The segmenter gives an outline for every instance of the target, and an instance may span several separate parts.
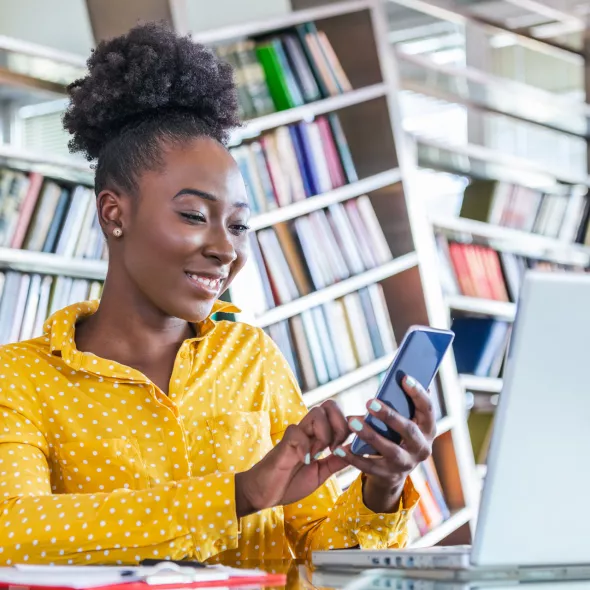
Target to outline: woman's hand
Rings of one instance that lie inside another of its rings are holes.
[[[350,433],[349,424],[336,403],[330,400],[311,410],[298,425],[290,425],[286,430],[282,439],[262,460],[247,471],[236,475],[236,503],[238,518],[273,506],[290,504],[308,496],[324,483],[330,476],[344,468],[348,463],[342,458],[332,454],[322,459],[317,460],[319,454],[327,448],[332,450],[345,442]]]
[[[403,441],[398,445],[388,440],[379,434],[360,417],[349,419],[350,428],[365,442],[378,452],[380,456],[363,457],[352,454],[349,447],[337,447],[334,453],[367,475],[363,491],[364,504],[373,511],[382,513],[393,512],[397,509],[406,478],[418,464],[430,456],[433,442],[436,434],[436,423],[432,403],[428,394],[420,384],[410,377],[405,377],[402,385],[404,390],[415,404],[415,414],[413,420],[408,420],[378,400],[373,400],[366,405],[370,413],[401,435]]]

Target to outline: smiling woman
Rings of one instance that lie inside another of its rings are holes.
[[[312,550],[345,547],[401,547],[406,541],[408,516],[418,497],[406,476],[429,453],[436,426],[427,393],[409,379],[404,387],[417,409],[413,423],[373,401],[368,410],[400,433],[404,442],[398,446],[376,434],[357,418],[346,419],[333,401],[306,412],[297,383],[275,344],[260,330],[242,323],[213,322],[212,313],[236,309],[217,300],[246,262],[249,209],[243,179],[225,144],[229,130],[239,124],[231,68],[207,49],[158,25],[148,23],[100,45],[88,60],[89,74],[70,86],[71,103],[63,122],[72,135],[71,148],[96,161],[96,200],[98,217],[109,246],[109,266],[101,302],[84,302],[59,311],[46,322],[44,337],[0,348],[0,402],[3,426],[0,433],[0,563],[136,563],[148,557],[229,561],[260,557],[307,556]],[[352,429],[379,451],[380,457],[356,458],[344,443]],[[344,494],[340,494],[332,475],[351,464],[364,473]]]

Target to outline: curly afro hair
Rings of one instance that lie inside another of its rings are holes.
[[[111,184],[130,192],[137,188],[137,175],[143,170],[154,170],[162,165],[162,143],[179,144],[201,136],[207,136],[226,144],[231,129],[239,126],[237,95],[231,66],[220,59],[208,48],[176,34],[162,23],[148,23],[134,27],[124,35],[100,43],[87,61],[89,74],[69,84],[70,104],[63,118],[64,126],[73,136],[69,143],[70,152],[82,152],[89,161],[97,160],[95,178],[96,194]]]

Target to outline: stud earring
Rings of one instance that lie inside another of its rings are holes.
[[[113,229],[112,234],[115,238],[120,238],[123,234],[123,233],[122,229],[117,227],[118,228]]]

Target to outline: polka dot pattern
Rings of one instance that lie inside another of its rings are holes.
[[[280,440],[287,426],[300,421],[306,410],[295,379],[276,345],[263,331],[244,324],[207,320],[197,326],[198,337],[185,341],[178,352],[167,395],[135,369],[76,350],[74,335],[76,320],[97,310],[96,301],[66,307],[48,320],[41,338],[0,348],[0,564],[25,563],[136,563],[146,558],[222,561],[303,556],[315,549],[358,545],[365,547],[403,546],[409,513],[418,496],[408,482],[401,511],[393,515],[375,515],[363,505],[360,479],[341,496],[334,481],[330,481],[298,504],[272,509],[238,520],[235,511],[235,474],[255,464]],[[229,305],[217,302],[212,313]]]

